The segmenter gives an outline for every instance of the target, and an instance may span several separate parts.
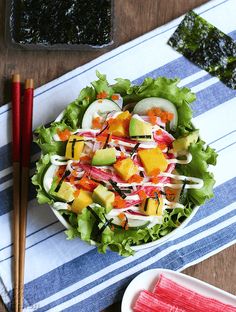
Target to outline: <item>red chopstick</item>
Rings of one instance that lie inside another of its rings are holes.
[[[32,123],[33,101],[33,94],[34,92],[33,79],[27,79],[25,83],[24,98],[23,106],[22,111],[22,119],[21,136],[22,140],[21,144],[22,148],[21,157],[22,155],[21,164],[21,191],[20,214],[20,242],[19,265],[19,312],[23,311],[24,285],[24,279],[25,257],[26,228],[27,218],[28,197],[29,177],[30,151],[31,142],[32,138]]]
[[[13,170],[13,209],[14,215],[13,219],[14,251],[14,308],[16,312],[18,312],[19,303],[18,299],[19,293],[19,240],[20,234],[19,236],[20,228],[19,230],[20,220],[20,100],[20,74],[16,74],[12,76],[12,148]]]

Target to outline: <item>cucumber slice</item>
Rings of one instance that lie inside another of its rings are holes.
[[[46,192],[49,193],[50,190],[52,185],[53,179],[54,176],[59,166],[55,165],[53,165],[53,164],[49,166],[43,178],[43,187]]]
[[[143,220],[131,219],[128,218],[128,225],[130,229],[136,230],[140,229],[145,228],[150,224],[150,221]],[[112,224],[118,228],[122,228],[121,225],[121,220],[117,217],[113,217],[112,223],[110,224]]]
[[[174,117],[172,121],[170,123],[170,128],[172,129],[177,127],[178,121],[178,115],[177,110],[174,104],[171,102],[165,99],[156,97],[149,97],[151,98],[146,98],[138,102],[135,106],[133,112],[133,114],[145,115],[147,112],[149,110],[153,108],[160,108],[161,110],[173,113]]]
[[[105,113],[108,113],[112,111],[121,111],[121,108],[114,102],[110,100],[106,99],[101,99],[103,100],[97,100],[90,104],[89,106],[85,112],[82,121],[82,128],[85,129],[91,129],[92,127],[92,120],[95,114],[101,115]]]

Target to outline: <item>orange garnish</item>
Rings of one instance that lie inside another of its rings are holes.
[[[156,197],[156,193],[157,194],[159,198],[160,193],[159,195],[159,190],[157,189],[153,189],[151,192],[150,196],[152,197]]]
[[[177,193],[177,190],[173,189],[166,189],[165,191],[166,195],[166,199],[170,201],[174,201]]]
[[[91,157],[87,155],[80,157],[80,160],[86,163],[86,164],[91,162]]]
[[[97,118],[93,118],[92,123],[92,128],[95,129],[101,129],[102,127],[102,125],[100,117],[95,117]]]
[[[158,169],[154,169],[151,173],[151,176],[158,176],[160,173],[160,169],[156,168]]]
[[[114,94],[111,96],[112,100],[118,100],[119,98],[119,96],[115,94]]]
[[[79,179],[78,185],[82,188],[89,191],[93,192],[93,191],[98,185],[98,183],[86,177],[86,175],[84,175],[81,179],[80,181]]]
[[[143,200],[147,198],[147,195],[144,190],[139,190],[138,193],[140,199]]]
[[[61,141],[67,141],[69,138],[71,134],[71,132],[67,129],[66,129],[63,131],[57,130],[57,133]]]
[[[116,208],[124,208],[126,203],[125,201],[121,196],[117,195],[115,197],[115,201],[113,203],[113,207]]]
[[[156,131],[156,135],[162,135],[162,131],[163,130],[159,129]]]
[[[77,189],[74,193],[74,197],[78,197],[80,192],[80,189]]]
[[[126,157],[126,156],[124,152],[121,152],[119,158],[121,160],[125,159]]]
[[[75,182],[75,178],[76,177],[72,176],[69,178],[69,182],[72,184],[76,183]]]
[[[66,169],[66,166],[60,166],[56,173],[56,176],[60,178],[61,178],[64,173]]]
[[[158,146],[161,150],[165,150],[167,147],[168,146],[164,143],[159,143]]]
[[[135,174],[128,179],[128,183],[140,183],[143,179],[140,175],[136,174]]]
[[[159,182],[159,178],[157,177],[153,177],[150,179],[152,183],[158,184]]]
[[[119,219],[124,220],[122,219],[126,219],[126,215],[123,213],[121,213],[118,215]]]
[[[104,91],[101,92],[97,94],[97,99],[104,99],[108,97],[108,94]]]

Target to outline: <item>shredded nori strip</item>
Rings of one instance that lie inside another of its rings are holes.
[[[99,228],[99,233],[102,234],[102,233],[106,228],[106,227],[110,225],[113,220],[113,218],[112,218],[108,220],[106,220],[106,221],[101,228],[100,230]]]
[[[135,136],[129,136],[132,138],[141,138],[139,139],[145,138],[143,139],[147,138],[145,139],[150,139],[153,137],[150,135],[139,135]]]
[[[126,196],[122,191],[117,185],[118,184],[110,179],[108,180],[114,189],[123,199],[127,197]]]
[[[102,134],[109,126],[108,124],[95,136],[98,136]]]
[[[183,198],[184,192],[187,182],[186,178],[183,183],[179,197],[180,198],[180,202]]]
[[[95,218],[96,220],[91,234],[91,238],[94,240],[99,242],[101,237],[102,232],[106,229],[106,227],[110,225],[113,220],[113,218],[112,218],[108,220],[104,214],[104,217],[106,221],[100,229],[99,230],[99,226],[98,228],[99,223],[103,222],[97,214],[92,208],[93,207],[88,206],[86,207]]]
[[[147,210],[148,202],[150,198],[146,198],[144,207],[144,211],[146,211]]]
[[[158,204],[156,210],[156,214],[158,211],[158,209],[160,205],[160,200],[158,195],[156,191],[154,194],[155,194],[155,199],[157,200]]]
[[[186,16],[167,43],[191,61],[212,75],[217,77],[227,86],[233,89],[236,89],[236,44],[231,37],[228,36],[191,10]]]
[[[131,158],[132,156],[137,150],[140,144],[141,143],[137,143],[131,151],[130,156]]]
[[[54,191],[57,192],[59,191],[62,184],[65,178],[70,175],[70,171],[68,170],[66,171],[65,171],[61,179],[57,185]]]
[[[86,208],[88,209],[98,222],[102,222],[102,221],[95,211],[91,208],[93,207],[87,206]]]
[[[109,135],[107,137],[104,145],[103,148],[104,149],[107,147],[111,134],[107,134]]]

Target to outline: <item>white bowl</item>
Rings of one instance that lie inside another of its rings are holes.
[[[191,214],[186,220],[182,222],[180,226],[168,234],[157,240],[147,243],[140,245],[130,247],[135,251],[136,251],[157,246],[168,240],[173,236],[176,234],[177,234],[188,224],[197,212],[200,207],[198,206],[196,206],[193,210]],[[70,229],[71,227],[69,223],[66,220],[53,206],[50,206],[52,210],[58,219],[66,229]],[[63,110],[55,120],[55,122],[61,121],[62,117],[63,119],[64,112]]]

